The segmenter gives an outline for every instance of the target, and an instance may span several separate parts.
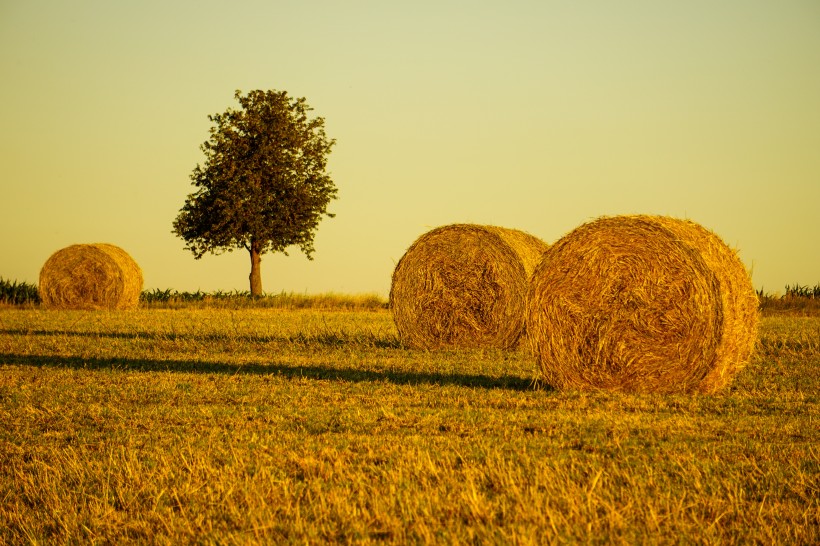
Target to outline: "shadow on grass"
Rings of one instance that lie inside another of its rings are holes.
[[[390,335],[386,336],[374,333],[356,334],[350,334],[342,332],[326,331],[310,334],[299,333],[292,336],[270,335],[214,334],[167,333],[143,332],[82,332],[62,330],[1,329],[0,334],[19,336],[28,336],[49,337],[54,336],[65,337],[156,340],[161,341],[175,341],[191,339],[204,342],[233,341],[260,343],[288,343],[307,344],[312,343],[328,346],[361,345],[385,349],[402,348],[397,336]]]
[[[471,388],[502,389],[517,391],[544,390],[542,386],[536,387],[531,379],[515,376],[496,377],[479,374],[453,374],[429,372],[379,371],[316,365],[302,366],[292,366],[274,362],[268,363],[231,364],[227,363],[177,360],[143,360],[112,358],[94,358],[0,354],[0,364],[41,367],[107,371],[128,371],[247,375],[269,375],[290,378],[355,382],[385,382],[401,385],[416,385],[425,384],[443,386],[458,386]]]

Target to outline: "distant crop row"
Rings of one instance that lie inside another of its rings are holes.
[[[179,291],[171,289],[155,289],[143,291],[140,296],[141,306],[158,308],[197,307],[242,307],[304,309],[316,308],[370,310],[374,310],[387,308],[387,302],[377,295],[356,295],[328,294],[312,295],[288,293],[271,294],[260,297],[252,297],[249,291],[224,291],[206,292],[199,290],[195,292]],[[761,309],[765,314],[783,312],[820,312],[820,284],[813,286],[796,284],[785,286],[785,295],[775,295],[758,291]],[[0,304],[22,306],[39,304],[40,300],[37,285],[30,283],[7,280],[0,277]]]
[[[785,293],[783,296],[768,294],[764,294],[762,290],[758,291],[761,312],[765,315],[781,314],[814,315],[820,314],[820,284],[812,287],[795,284],[794,286],[787,285]]]
[[[374,310],[387,308],[387,302],[376,294],[354,295],[347,295],[330,293],[313,295],[289,293],[269,294],[262,296],[252,296],[249,291],[226,291],[204,292],[199,290],[195,292],[181,292],[171,289],[162,290],[156,289],[141,292],[140,301],[142,306],[158,308],[165,307],[171,308],[180,307],[243,307],[297,309],[314,309],[318,308],[360,310]]]
[[[0,277],[0,303],[16,305],[35,304],[40,302],[39,294],[36,285],[23,282],[12,281],[8,281]]]
[[[785,289],[786,293],[785,296],[789,297],[816,298],[820,298],[820,284],[816,285],[813,287],[797,285],[786,285]]]
[[[387,302],[376,294],[348,295],[330,293],[314,295],[287,293],[270,294],[259,297],[252,297],[249,291],[222,291],[206,292],[199,290],[195,292],[179,291],[171,289],[155,289],[142,291],[139,298],[141,306],[150,308],[231,307],[299,309],[314,309],[318,308],[360,310],[387,309]],[[0,278],[0,304],[21,306],[41,304],[37,286],[31,283],[10,281]]]

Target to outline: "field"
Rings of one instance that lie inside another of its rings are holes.
[[[526,350],[429,352],[401,348],[388,310],[240,308],[220,307],[143,308],[125,312],[46,311],[33,306],[0,308],[0,544],[124,543],[180,544],[313,543],[503,543],[815,544],[820,542],[820,317],[764,316],[756,357],[727,390],[715,396],[651,395],[557,392],[540,383]]]

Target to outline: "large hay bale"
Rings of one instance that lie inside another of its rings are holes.
[[[143,283],[142,273],[136,262],[122,249],[114,245],[99,243],[73,245],[57,251],[46,261],[41,270],[39,281],[39,294],[43,306],[56,309],[129,309],[137,307]]]
[[[390,295],[390,305],[395,323],[402,342],[409,347],[427,349],[481,347],[511,348],[516,344],[523,330],[528,279],[547,244],[526,232],[493,226],[455,224],[437,228],[424,234],[410,246],[394,270]]]
[[[573,230],[549,248],[531,278],[526,325],[530,346],[547,382],[557,388],[600,389],[634,392],[714,392],[727,385],[738,370],[747,365],[757,336],[758,302],[751,280],[738,256],[714,233],[691,221],[655,216],[620,216],[599,219]]]

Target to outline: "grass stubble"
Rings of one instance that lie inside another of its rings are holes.
[[[537,383],[533,361],[524,351],[472,350],[429,352],[401,348],[388,310],[356,311],[196,308],[98,312],[0,308],[0,543],[56,544],[89,543],[466,543],[818,543],[820,532],[820,318],[764,317],[756,356],[727,389],[716,395],[681,395],[557,392]]]

